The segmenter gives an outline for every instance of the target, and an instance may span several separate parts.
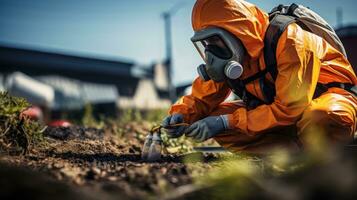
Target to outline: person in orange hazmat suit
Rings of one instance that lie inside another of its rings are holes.
[[[250,106],[248,101],[239,100],[231,102],[223,102],[232,91],[232,86],[227,80],[243,80],[265,69],[264,50],[264,39],[269,23],[269,15],[247,1],[233,0],[197,0],[194,6],[192,14],[192,24],[195,35],[192,40],[206,64],[198,67],[199,77],[195,79],[192,85],[192,93],[179,99],[169,110],[169,116],[164,119],[162,124],[172,138],[180,137],[184,134],[198,141],[203,141],[213,138],[224,147],[234,152],[242,152],[262,153],[266,152],[271,148],[284,148],[299,150],[309,143],[310,137],[321,132],[328,142],[339,144],[347,144],[353,140],[357,124],[357,97],[349,91],[340,87],[330,87],[316,96],[317,85],[335,82],[353,85],[357,85],[357,78],[347,58],[323,39],[305,30],[295,23],[290,24],[279,39],[276,50],[276,56],[277,76],[275,81],[267,72],[264,77],[275,87],[276,92],[272,103],[264,103],[264,97],[259,80],[252,81],[244,85],[244,89],[254,98],[263,102],[254,106]],[[184,122],[190,126],[171,126]]]

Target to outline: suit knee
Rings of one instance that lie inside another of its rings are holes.
[[[352,141],[353,139],[356,123],[354,116],[350,116],[352,115],[346,111],[342,110],[315,110],[311,111],[308,111],[308,113],[304,113],[303,117],[298,124],[299,129],[299,136],[303,143],[309,143],[317,138],[321,138],[322,137],[329,142],[336,143],[347,143]]]

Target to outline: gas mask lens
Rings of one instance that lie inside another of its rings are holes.
[[[221,82],[227,79],[237,79],[241,76],[243,72],[243,68],[241,64],[244,53],[244,48],[240,40],[230,33],[221,28],[215,27],[209,27],[211,28],[204,29],[195,33],[191,40],[198,51],[200,55],[205,62],[205,64],[198,67],[198,73],[202,80],[207,81],[212,80],[216,82]]]
[[[232,53],[223,40],[218,36],[212,36],[205,39],[195,42],[194,43],[195,46],[199,53],[203,59],[204,60],[206,60],[206,51],[207,51],[222,59],[229,59],[232,57]]]

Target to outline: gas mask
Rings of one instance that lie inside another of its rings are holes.
[[[237,79],[242,75],[243,71],[242,63],[245,50],[243,45],[240,40],[233,35],[227,31],[221,28],[216,27],[212,27],[196,32],[195,33],[191,40],[202,57],[206,64],[200,65],[197,70],[200,77],[205,81],[212,80],[216,82],[222,82],[227,78],[232,80]]]

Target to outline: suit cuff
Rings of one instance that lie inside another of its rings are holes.
[[[228,115],[220,115],[221,120],[222,119],[225,131],[226,130],[230,129],[229,128],[229,122]]]
[[[226,130],[231,130],[235,129],[234,122],[234,118],[233,114],[229,114],[225,115],[226,117],[226,123],[227,127]]]

